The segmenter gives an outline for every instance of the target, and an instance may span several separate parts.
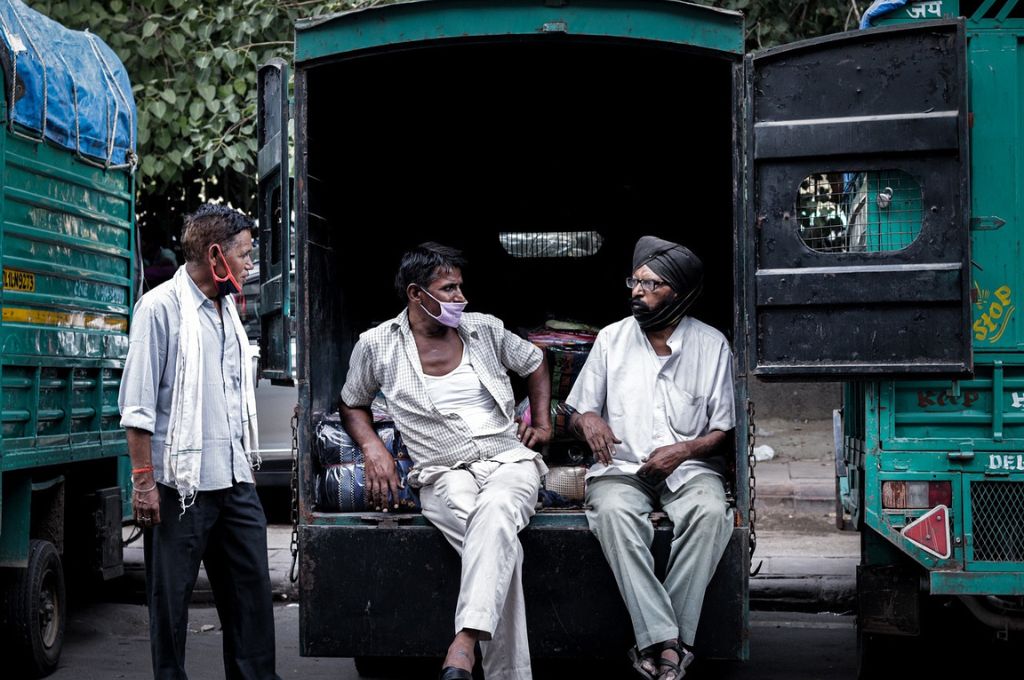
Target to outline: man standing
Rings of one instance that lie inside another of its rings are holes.
[[[136,522],[143,528],[147,596],[154,677],[158,679],[187,679],[184,662],[189,602],[202,560],[210,581],[223,630],[225,675],[228,679],[276,680],[273,612],[268,567],[265,517],[254,485],[252,452],[258,451],[256,414],[250,346],[230,295],[241,293],[239,282],[252,267],[252,219],[226,207],[207,204],[185,218],[182,240],[186,263],[167,281],[140,298],[135,310],[119,400],[132,463],[133,505]]]
[[[340,406],[345,428],[364,451],[366,495],[378,509],[387,509],[388,498],[397,499],[398,479],[392,457],[372,428],[370,405],[379,389],[385,395],[390,412],[407,445],[414,465],[408,481],[419,488],[423,515],[441,531],[462,558],[461,584],[455,619],[455,638],[449,647],[441,674],[441,680],[469,680],[475,660],[475,643],[480,640],[484,673],[488,680],[530,680],[531,671],[521,578],[523,550],[517,536],[535,512],[541,475],[548,471],[538,453],[530,449],[550,441],[550,381],[541,350],[507,330],[499,319],[485,314],[462,312],[467,303],[462,291],[464,260],[459,251],[434,243],[425,243],[403,255],[395,286],[406,307],[398,316],[362,334],[353,350]],[[526,378],[533,426],[516,425],[509,369]]]
[[[722,477],[735,423],[732,358],[726,339],[716,330],[685,314],[702,287],[703,267],[698,258],[685,247],[647,235],[638,241],[633,256],[633,273],[625,282],[632,291],[632,316],[602,329],[565,404],[572,410],[569,427],[590,446],[598,460],[587,474],[587,518],[611,567],[632,620],[637,646],[631,651],[634,667],[647,680],[679,680],[693,659],[693,645],[705,591],[729,540],[733,512],[727,504]],[[655,533],[648,514],[660,507],[674,523],[665,583],[656,579],[650,547]]]

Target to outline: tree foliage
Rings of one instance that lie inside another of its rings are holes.
[[[754,50],[773,46],[811,37],[836,33],[857,28],[862,15],[870,4],[870,0],[694,0],[699,3],[743,12],[745,17],[747,50]]]
[[[138,139],[140,166],[137,174],[139,223],[161,241],[179,232],[182,213],[193,209],[204,199],[223,199],[244,210],[253,211],[256,146],[256,68],[276,55],[291,61],[294,20],[378,3],[371,0],[40,0],[27,0],[30,7],[71,28],[91,30],[110,45],[127,67],[138,109]]]
[[[385,0],[26,0],[35,9],[71,28],[88,29],[105,40],[124,62],[132,82],[139,113],[138,215],[141,227],[163,242],[179,232],[182,213],[192,210],[204,199],[221,199],[252,213],[254,206],[256,143],[256,68],[276,55],[291,62],[294,20],[389,2]],[[744,11],[747,18],[747,45],[752,49],[855,27],[868,0],[703,0],[703,4]]]

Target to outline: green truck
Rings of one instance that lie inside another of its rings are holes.
[[[42,676],[57,668],[67,616],[65,579],[112,578],[122,573],[122,522],[130,516],[130,467],[124,430],[120,429],[117,396],[128,343],[128,327],[134,300],[134,184],[136,115],[131,86],[120,60],[103,42],[90,33],[70,31],[15,0],[0,4],[0,174],[0,262],[3,274],[0,309],[0,620],[7,677]]]
[[[965,208],[959,236],[970,258],[963,260],[966,317],[956,321],[957,338],[948,344],[964,361],[962,374],[949,380],[907,375],[898,380],[882,378],[845,383],[842,409],[836,411],[837,525],[861,533],[862,558],[858,573],[858,637],[863,676],[893,668],[892,661],[922,654],[943,628],[955,630],[963,644],[985,637],[1019,642],[1024,626],[1024,324],[1015,307],[1024,286],[1021,250],[1024,239],[1024,208],[1021,203],[1022,135],[1024,6],[1003,0],[914,2],[879,15],[874,24],[898,30],[928,21],[959,18],[964,32],[962,86],[969,102],[968,134],[970,147],[958,192]],[[909,178],[888,176],[874,186],[869,208],[878,211],[880,191],[893,190],[888,214],[899,216],[905,227],[934,208],[898,182]]]
[[[696,643],[698,657],[743,660],[749,655],[749,575],[756,558],[756,489],[749,380],[844,382],[846,399],[836,419],[838,522],[864,538],[857,613],[863,676],[870,677],[880,651],[907,650],[913,635],[929,632],[929,606],[952,602],[1005,638],[1018,636],[1024,617],[1024,324],[1014,305],[1021,289],[1020,158],[1020,37],[1024,32],[1024,7],[1013,1],[893,3],[877,26],[745,54],[743,15],[669,0],[438,0],[390,5],[302,22],[296,27],[293,104],[289,104],[289,65],[276,61],[260,69],[259,151],[263,365],[271,379],[298,382],[297,475],[301,653],[308,656],[352,656],[367,674],[396,658],[438,655],[450,637],[459,563],[437,531],[417,515],[327,511],[316,499],[315,431],[319,418],[336,410],[350,352],[359,333],[397,312],[390,281],[402,250],[430,238],[461,248],[468,254],[467,295],[476,310],[497,314],[510,328],[535,328],[551,317],[603,325],[629,314],[622,285],[635,239],[648,232],[685,244],[702,258],[709,277],[693,315],[721,330],[734,345],[738,423],[732,483],[737,519],[732,540],[709,588]],[[633,641],[621,600],[581,510],[545,508],[522,533],[528,623],[534,657],[622,657]],[[665,559],[669,528],[654,516],[656,561]],[[295,134],[294,192],[289,190],[289,121]],[[295,309],[287,272],[295,248]],[[299,356],[292,370],[291,338]]]

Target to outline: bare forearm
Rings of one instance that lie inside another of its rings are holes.
[[[531,412],[532,422],[534,426],[546,428],[550,427],[550,404],[551,392],[550,379],[546,360],[542,360],[541,364],[527,377],[527,388]]]
[[[689,460],[701,460],[715,456],[732,436],[732,430],[725,432],[716,430],[693,440],[682,442],[678,445],[679,463]]]
[[[126,431],[129,454],[133,470],[152,468],[152,448],[151,444],[152,436],[150,432],[138,428],[128,427]]]
[[[369,408],[363,407],[350,407],[342,403],[340,409],[342,421],[346,431],[360,448],[364,449],[376,442],[381,442],[372,424],[372,418]]]

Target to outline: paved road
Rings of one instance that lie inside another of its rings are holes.
[[[751,660],[741,663],[696,665],[687,677],[756,680],[853,680],[855,643],[853,620],[850,615],[753,612],[752,617]],[[70,633],[58,671],[51,676],[52,680],[148,680],[150,676],[146,610],[138,605],[96,603],[78,606],[72,613]],[[351,659],[303,658],[298,655],[298,606],[276,605],[278,671],[283,679],[298,678],[305,680],[357,680],[359,676]],[[220,680],[224,677],[221,665],[221,637],[215,610],[209,607],[194,607],[191,611],[188,651],[188,669],[191,680]],[[578,663],[572,667],[537,668],[537,677],[563,680],[588,677],[611,680],[636,677],[628,668],[612,670],[605,663],[599,668],[584,668]],[[433,678],[437,666],[430,665],[402,677]]]

